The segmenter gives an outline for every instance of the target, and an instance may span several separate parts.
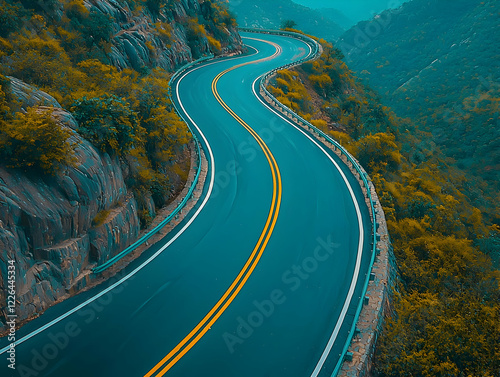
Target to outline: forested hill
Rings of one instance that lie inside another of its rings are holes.
[[[332,10],[326,15],[319,11],[297,4],[291,0],[276,0],[272,1],[252,0],[229,0],[229,8],[236,14],[238,22],[240,26],[274,29],[279,29],[285,20],[292,20],[297,23],[297,28],[305,32],[313,34],[330,41],[336,40],[345,30],[331,18]]]
[[[341,11],[334,8],[320,8],[315,10],[319,12],[325,17],[327,17],[346,30],[347,30],[351,27],[356,23],[344,14]]]
[[[384,103],[392,107],[399,116],[411,118],[422,129],[430,132],[437,145],[450,157],[456,160],[456,165],[471,174],[479,175],[489,183],[491,192],[498,191],[500,179],[500,123],[499,119],[500,75],[500,43],[499,20],[500,2],[493,0],[458,0],[453,2],[445,0],[413,0],[404,4],[398,9],[384,12],[372,21],[360,23],[343,34],[338,43],[343,52],[350,67],[354,70],[382,95]]]
[[[372,375],[380,377],[425,376],[498,376],[500,372],[500,227],[490,222],[487,216],[464,195],[475,184],[450,165],[434,147],[427,133],[421,132],[408,121],[395,116],[391,109],[382,105],[376,93],[359,81],[342,59],[342,54],[330,44],[321,41],[324,52],[320,58],[296,68],[279,71],[268,89],[281,102],[325,132],[330,134],[349,150],[369,173],[384,209],[400,280],[393,295],[390,314],[378,338]],[[498,213],[498,206],[491,211]]]

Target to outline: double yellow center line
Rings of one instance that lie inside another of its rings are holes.
[[[281,203],[282,193],[282,188],[281,175],[275,159],[268,147],[259,135],[224,102],[218,92],[217,85],[220,79],[229,72],[243,66],[271,59],[279,54],[280,48],[277,44],[272,43],[276,48],[276,52],[273,56],[255,61],[238,65],[224,71],[217,75],[212,82],[212,91],[215,97],[222,107],[255,138],[263,152],[269,164],[271,170],[273,185],[272,201],[268,216],[263,230],[255,247],[250,256],[234,281],[217,303],[210,311],[186,337],[155,366],[143,377],[161,377],[177,363],[205,334],[223,313],[239,293],[256,267],[266,247],[274,229],[278,216]]]

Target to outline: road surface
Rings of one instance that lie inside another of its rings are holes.
[[[184,74],[175,82],[174,99],[196,130],[211,164],[202,200],[180,225],[160,243],[152,247],[114,279],[51,308],[16,332],[17,338],[30,337],[16,347],[16,371],[6,368],[8,361],[2,360],[2,375],[67,377],[92,376],[214,376],[221,377],[330,376],[347,337],[369,263],[371,224],[360,186],[335,155],[267,108],[255,95],[257,78],[268,71],[310,54],[310,48],[303,42],[289,37],[242,33],[250,52],[245,56],[210,62]],[[5,338],[0,343],[2,348],[9,344]],[[68,312],[79,305],[80,310]]]

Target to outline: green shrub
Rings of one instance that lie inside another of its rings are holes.
[[[6,120],[11,117],[10,116],[10,112],[11,112],[9,104],[10,96],[10,92],[9,81],[5,76],[1,75],[0,76],[0,121],[2,120]]]
[[[46,12],[50,13],[54,11],[59,5],[59,1],[57,0],[42,0],[44,1],[36,0],[22,0],[23,5],[26,9],[30,9],[40,13],[41,12]]]
[[[72,104],[71,110],[79,124],[78,132],[100,150],[112,154],[123,155],[135,146],[141,142],[141,133],[142,128],[138,125],[137,113],[133,112],[127,102],[113,95],[101,95],[103,96],[92,98],[83,97]]]
[[[101,46],[103,42],[110,42],[113,35],[113,30],[112,26],[113,20],[109,15],[101,13],[97,11],[91,11],[87,17],[83,17],[81,22],[83,27],[82,32],[88,48],[95,44]]]
[[[70,142],[69,138],[72,134],[71,130],[61,126],[53,119],[50,111],[41,112],[33,108],[29,108],[26,114],[21,113],[17,113],[14,119],[10,121],[0,121],[0,155],[5,162],[7,167],[13,168],[30,169],[40,169],[45,173],[53,174],[58,170],[60,166],[74,163],[74,149],[76,145]]]
[[[0,3],[0,37],[7,37],[11,32],[16,31],[22,26],[22,19],[25,15],[26,12],[23,8],[16,5],[9,4],[8,2],[2,0]]]

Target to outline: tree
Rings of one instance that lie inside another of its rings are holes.
[[[281,24],[281,28],[282,30],[289,29],[294,29],[297,25],[297,23],[293,20],[283,20]]]
[[[371,171],[376,171],[381,168],[388,171],[393,171],[397,170],[401,162],[402,157],[396,144],[394,135],[385,133],[378,133],[373,135],[367,135],[359,140],[356,145],[356,155],[361,165]]]
[[[158,16],[159,15],[161,10],[165,8],[169,10],[171,9],[174,4],[174,0],[145,0],[145,2],[146,6],[149,10],[154,16]]]
[[[396,295],[394,302],[394,309],[399,315],[388,319],[384,327],[385,336],[381,338],[376,355],[377,375],[386,376],[497,376],[500,366],[500,350],[498,339],[500,331],[499,306],[483,302],[481,298],[468,293],[457,294],[453,297],[441,297],[435,294],[413,292],[405,295]]]
[[[13,46],[14,53],[8,57],[9,63],[6,69],[6,73],[47,91],[57,99],[62,101],[62,96],[66,95],[72,92],[74,83],[79,83],[85,79],[84,75],[73,67],[71,61],[59,42],[48,35],[37,36],[29,38],[20,34],[13,34],[14,38],[9,39]]]
[[[9,3],[2,0],[0,2],[0,37],[7,37],[11,32],[16,31],[22,26],[22,19],[26,13],[24,9],[16,5],[9,4]]]
[[[320,94],[325,98],[331,93],[333,92],[332,87],[333,82],[329,75],[325,73],[321,74],[323,75],[310,75],[308,78],[309,80],[313,85],[316,91]]]
[[[14,119],[10,121],[0,121],[0,155],[5,162],[7,167],[14,168],[20,168],[25,170],[32,169],[40,169],[45,173],[53,174],[63,165],[68,165],[74,163],[74,148],[77,146],[69,140],[72,134],[71,130],[58,124],[52,117],[51,111],[40,111],[34,108],[28,108],[26,114],[22,113],[17,113]]]
[[[187,130],[184,124],[173,110],[169,110],[163,106],[159,106],[151,111],[149,118],[144,120],[144,127],[147,131],[147,135],[145,148],[147,154],[155,168],[162,166],[166,163],[172,161],[177,150],[188,142],[188,137]]]
[[[139,126],[137,115],[129,106],[127,102],[113,95],[103,95],[99,97],[91,98],[84,97],[74,102],[71,108],[71,110],[79,124],[78,132],[85,138],[90,141],[99,149],[110,154],[114,154],[123,155],[135,146],[141,143],[144,130]]]
[[[0,122],[3,118],[3,120],[8,120],[6,119],[10,117],[11,110],[10,109],[9,103],[10,99],[10,92],[9,81],[5,76],[1,75],[0,76]]]
[[[478,244],[481,250],[491,258],[496,268],[500,270],[500,226],[495,224],[490,227],[490,232],[487,236],[482,238],[478,240]]]

